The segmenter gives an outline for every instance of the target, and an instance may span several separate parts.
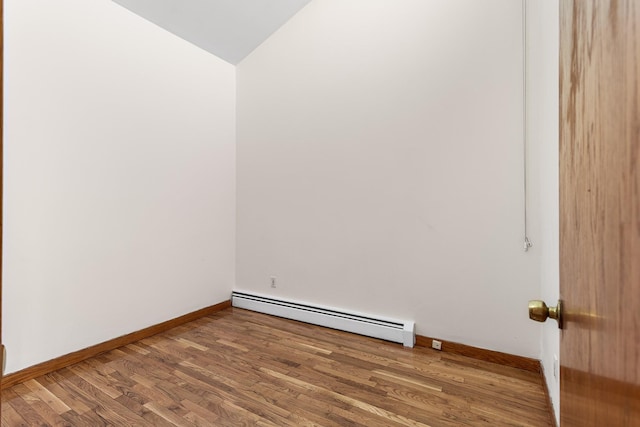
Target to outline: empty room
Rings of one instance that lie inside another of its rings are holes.
[[[640,4],[630,0],[6,0],[2,4],[1,270],[2,426],[640,426],[640,137]]]

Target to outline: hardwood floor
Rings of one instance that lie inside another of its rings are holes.
[[[230,308],[226,310],[13,387],[2,391],[2,426],[9,426],[269,426],[365,426],[369,427],[414,426],[550,426],[548,409],[539,374],[424,348],[406,349],[400,345],[242,310]]]

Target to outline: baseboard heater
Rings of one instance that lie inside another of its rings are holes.
[[[415,323],[411,321],[403,321],[384,319],[317,306],[253,294],[233,291],[232,296],[232,306],[312,324],[395,342],[401,343],[406,347],[413,347],[415,343]]]

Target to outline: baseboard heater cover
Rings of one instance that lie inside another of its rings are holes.
[[[371,316],[341,311],[334,309],[297,302],[278,299],[260,295],[234,291],[232,295],[232,306],[258,312],[349,332],[395,342],[401,343],[406,347],[414,347],[415,341],[415,323],[411,321],[402,321],[371,317]]]

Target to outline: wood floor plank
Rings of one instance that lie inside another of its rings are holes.
[[[6,390],[2,392],[3,400],[3,409],[5,405],[4,401],[8,401],[8,405],[12,407],[21,417],[25,421],[27,426],[36,426],[49,425],[32,406],[28,403],[13,389]],[[16,388],[19,388],[17,384]]]
[[[23,383],[32,393],[34,397],[42,401],[49,407],[58,414],[62,414],[72,409],[68,406],[54,394],[37,381],[35,380],[30,380]]]
[[[91,410],[91,408],[83,403],[82,400],[78,399],[71,393],[70,393],[57,382],[48,376],[38,377],[38,382],[55,396],[63,402],[77,414],[82,414]]]
[[[452,354],[445,354],[426,348],[409,349],[396,344],[238,309],[229,308],[175,328],[4,390],[2,394],[2,426],[97,426],[120,425],[153,426],[277,426],[378,427],[407,426],[450,427],[463,426],[551,426],[540,375]]]
[[[2,425],[13,426],[28,426],[25,420],[16,410],[10,403],[8,403],[3,405],[2,410],[2,415],[1,419],[2,421]]]
[[[85,414],[81,415],[76,413],[75,411],[71,410],[59,415],[64,421],[62,425],[66,426],[81,427],[86,427],[105,426],[109,425],[104,419],[96,417],[96,414],[90,413]]]
[[[122,425],[135,425],[140,424],[144,425],[144,420],[124,407],[116,400],[79,376],[75,375],[67,376],[69,389],[75,392],[75,395],[84,399],[88,402],[93,402],[94,406],[91,411],[98,415],[101,419],[109,420]],[[73,373],[72,369],[67,371]]]

